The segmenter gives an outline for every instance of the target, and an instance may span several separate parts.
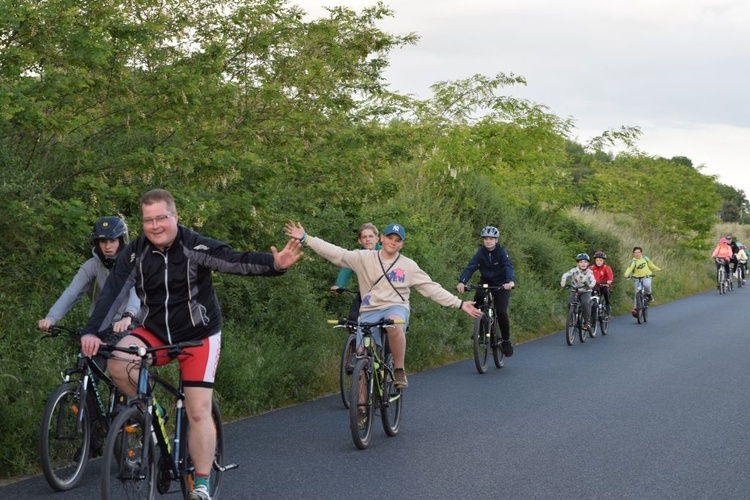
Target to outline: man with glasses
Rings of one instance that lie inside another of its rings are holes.
[[[221,242],[207,238],[177,223],[179,219],[172,194],[162,189],[155,189],[144,194],[141,199],[143,234],[125,248],[107,282],[81,339],[82,353],[87,356],[95,355],[102,341],[99,337],[111,323],[121,296],[134,285],[142,302],[140,314],[141,325],[120,341],[118,345],[157,346],[192,340],[204,340],[203,346],[186,349],[186,356],[178,356],[185,394],[185,404],[190,425],[189,452],[196,469],[196,487],[188,496],[188,500],[210,500],[210,474],[214,455],[216,434],[211,415],[212,392],[219,359],[221,340],[221,313],[212,282],[212,271],[243,275],[275,276],[282,274],[301,257],[299,240],[290,239],[280,253],[273,245],[270,253],[238,252]],[[129,396],[135,395],[138,375],[137,357],[122,353],[110,360],[110,372],[117,386]],[[172,359],[163,357],[152,361],[157,365],[167,363]]]

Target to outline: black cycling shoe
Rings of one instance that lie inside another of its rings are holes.
[[[505,357],[510,357],[512,356],[514,352],[514,348],[512,343],[508,340],[503,340],[501,343],[501,351]]]

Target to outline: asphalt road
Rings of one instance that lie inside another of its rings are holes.
[[[470,359],[409,377],[402,431],[397,437],[387,437],[377,420],[373,439],[368,450],[356,450],[348,429],[348,417],[338,394],[226,425],[226,456],[241,467],[225,474],[221,499],[341,499],[386,497],[396,499],[750,499],[750,289],[744,288],[723,296],[710,292],[651,308],[649,322],[641,326],[629,315],[613,319],[609,335],[566,346],[562,331],[519,346],[501,371],[491,366],[486,375],[479,375]],[[98,465],[95,460],[77,490],[53,495],[41,475],[0,488],[2,498],[46,498],[65,499],[98,498]]]

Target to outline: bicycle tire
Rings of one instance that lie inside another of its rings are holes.
[[[119,413],[112,423],[106,442],[102,464],[100,483],[102,500],[118,499],[123,497],[128,498],[151,499],[156,495],[157,475],[156,444],[149,438],[149,457],[147,465],[141,464],[139,458],[143,449],[145,437],[150,437],[145,428],[145,417],[142,411],[136,407],[132,406]]]
[[[356,336],[354,333],[350,333],[347,338],[342,349],[340,364],[340,393],[344,407],[348,409],[350,406],[349,396],[351,391],[351,375],[354,365],[356,353]]]
[[[738,264],[737,267],[737,287],[740,288],[743,286],[743,280],[744,276],[742,268],[742,266]]]
[[[577,315],[577,327],[578,335],[580,343],[585,343],[588,333],[588,331],[583,328],[583,318],[582,311],[580,308]]]
[[[569,308],[568,313],[566,324],[566,342],[568,346],[573,345],[576,333],[577,315],[576,310],[574,304],[569,304]]]
[[[488,316],[485,312],[481,317],[475,319],[473,335],[472,336],[474,356],[475,365],[478,373],[483,374],[487,371],[488,361],[488,356],[490,349],[490,333]]]
[[[388,436],[396,436],[400,431],[402,416],[403,394],[401,390],[396,388],[392,377],[393,369],[393,355],[387,354],[385,363],[388,368],[384,370],[383,385],[383,397],[381,398],[380,405],[381,418],[384,430]]]
[[[644,325],[647,321],[648,311],[648,303],[644,300],[644,305],[641,310],[640,313],[641,318]]]
[[[501,340],[498,336],[498,331],[497,320],[492,322],[491,331],[491,342],[494,362],[497,369],[503,368],[504,364],[504,355],[501,348]]]
[[[643,308],[643,302],[642,291],[641,293],[640,291],[636,293],[636,304],[635,302],[636,315],[637,323],[641,325],[641,312]]]
[[[600,312],[599,317],[600,329],[603,336],[608,334],[609,315],[606,310],[606,306],[602,306],[605,308]]]
[[[719,284],[719,291],[720,295],[725,293],[725,275],[724,277],[725,271],[722,264],[722,266],[717,270],[717,281]]]
[[[45,479],[55,491],[67,491],[79,484],[88,463],[91,441],[91,426],[88,418],[84,415],[81,430],[78,430],[78,412],[85,411],[86,403],[80,401],[80,384],[76,382],[59,385],[52,393],[45,406],[40,426],[39,444],[41,464]]]
[[[362,358],[357,361],[352,376],[352,388],[350,398],[351,405],[349,409],[350,421],[350,428],[353,440],[358,449],[366,449],[369,445],[372,435],[373,419],[374,415],[373,372],[370,366],[370,362],[369,358]],[[359,411],[361,407],[365,415],[364,424],[360,429],[359,420]],[[364,402],[359,404],[361,391],[365,393],[362,398]]]
[[[224,448],[223,433],[223,423],[218,402],[215,400],[212,401],[212,417],[216,431],[216,439],[214,459],[210,475],[210,496],[212,500],[218,499],[222,476],[222,472],[220,468],[223,464],[223,452]],[[181,431],[181,442],[179,468],[180,476],[180,487],[185,499],[191,490],[192,491],[195,485],[195,472],[193,464],[189,454],[189,448],[188,444],[189,436],[188,430],[189,426],[187,413],[183,412],[183,423]]]
[[[595,305],[594,303],[591,307],[590,320],[590,328],[589,335],[591,338],[595,338],[597,334],[598,328],[598,317],[599,303],[597,298]]]

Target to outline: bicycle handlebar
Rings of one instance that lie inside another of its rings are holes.
[[[203,340],[191,340],[168,345],[164,345],[155,347],[138,346],[132,344],[126,347],[120,346],[111,346],[109,350],[132,354],[145,359],[147,355],[159,351],[169,351],[164,356],[174,357],[178,355],[188,348],[193,347],[198,347],[203,345]]]
[[[340,295],[346,292],[347,293],[355,294],[359,293],[358,290],[354,290],[346,288],[340,287],[332,291],[337,295]]]
[[[344,318],[336,320],[327,319],[327,323],[336,327],[340,327],[355,326],[363,328],[387,327],[391,327],[398,324],[406,324],[405,320],[401,319],[394,320],[389,318],[384,318],[376,322],[367,323],[365,322],[360,322]]]
[[[478,290],[493,291],[505,290],[504,285],[497,286],[493,285],[483,284],[466,284],[465,287],[465,291],[474,291]],[[511,289],[515,288],[514,285]]]

